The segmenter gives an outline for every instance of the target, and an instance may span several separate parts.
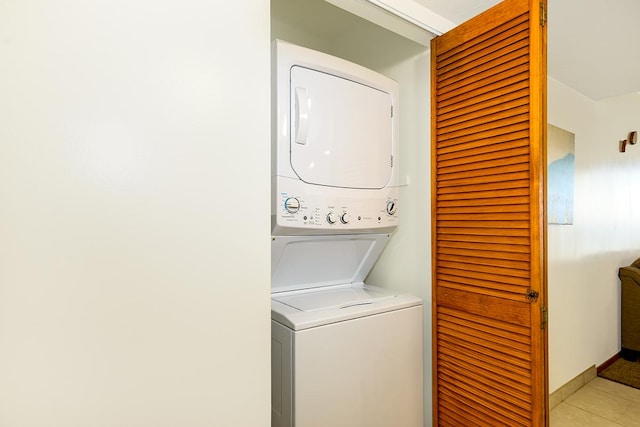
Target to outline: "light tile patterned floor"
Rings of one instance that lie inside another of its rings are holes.
[[[629,387],[597,377],[588,383],[553,409],[550,415],[550,427],[640,427],[640,390]]]

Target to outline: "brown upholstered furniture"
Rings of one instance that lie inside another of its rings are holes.
[[[619,269],[619,277],[621,281],[621,326],[622,356],[627,359],[635,359],[640,353],[640,257],[630,265]]]

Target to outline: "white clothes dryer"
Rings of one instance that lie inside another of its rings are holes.
[[[392,79],[353,63],[319,52],[277,40],[273,42],[272,135],[272,235],[312,235],[392,232],[398,224],[400,212],[399,203],[399,129],[398,85]]]

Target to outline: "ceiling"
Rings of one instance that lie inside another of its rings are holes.
[[[618,0],[605,2],[601,0],[548,0],[548,75],[561,82],[593,100],[598,100],[640,91],[640,0]],[[414,0],[424,7],[458,24],[480,13],[484,10],[500,2],[499,0]]]

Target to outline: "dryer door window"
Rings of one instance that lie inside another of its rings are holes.
[[[336,76],[294,65],[291,69],[291,137],[290,144],[291,166],[301,180],[308,183],[334,187],[372,189],[384,188],[391,180],[393,163],[392,154],[392,98],[388,93]]]

